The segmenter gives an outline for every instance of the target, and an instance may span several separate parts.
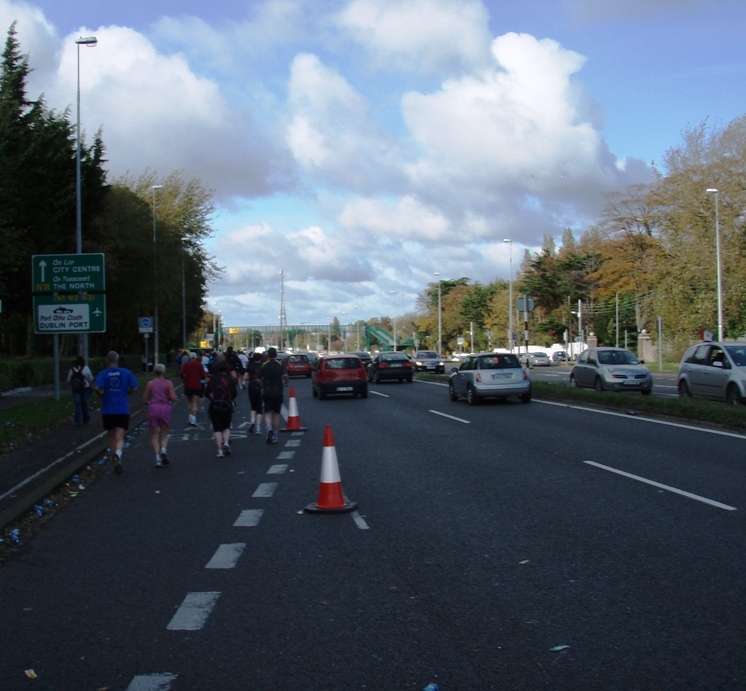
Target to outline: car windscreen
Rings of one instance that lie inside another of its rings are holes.
[[[725,346],[728,353],[736,366],[742,367],[746,367],[746,346]]]
[[[433,351],[420,351],[416,353],[416,358],[425,359],[437,359],[439,355]]]
[[[621,350],[615,350],[611,351],[598,351],[597,354],[599,363],[606,365],[636,365],[640,364],[636,356],[629,351]]]
[[[501,354],[499,355],[480,358],[480,369],[494,369],[517,368],[521,368],[521,365],[517,357],[513,354]]]
[[[410,358],[404,353],[395,353],[391,352],[393,353],[388,353],[380,356],[380,360],[383,361],[408,360]]]
[[[345,357],[343,358],[334,358],[325,360],[325,368],[331,370],[337,370],[358,369],[361,365],[361,361],[357,358],[349,358]]]

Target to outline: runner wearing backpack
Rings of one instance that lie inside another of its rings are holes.
[[[91,389],[90,385],[93,380],[93,375],[82,356],[78,356],[68,373],[67,380],[70,384],[74,399],[75,405],[75,411],[74,416],[76,427],[88,424],[90,420],[88,405]]]
[[[230,441],[230,430],[233,408],[233,401],[237,396],[236,382],[225,359],[220,359],[215,366],[215,371],[208,381],[205,391],[205,395],[210,401],[208,411],[212,424],[214,436],[217,446],[217,457],[223,457],[231,454]]]

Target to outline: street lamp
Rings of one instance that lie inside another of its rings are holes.
[[[714,193],[715,197],[715,224],[716,246],[717,282],[718,341],[722,342],[724,337],[723,330],[722,286],[721,268],[720,245],[719,220],[719,189],[709,188],[705,191],[708,193]]]
[[[356,350],[360,351],[360,328],[359,321],[357,318],[357,312],[355,312],[356,320],[355,318],[356,326]],[[356,311],[358,309],[358,305],[353,305],[353,307]]]
[[[440,280],[441,273],[435,271],[434,276],[438,277],[438,356],[441,357],[443,356],[442,351],[442,320],[441,297],[441,278]]]
[[[396,304],[394,304],[393,328],[393,333],[394,351],[398,351],[397,344],[396,320]],[[395,295],[396,291],[390,289],[389,293],[393,296]]]
[[[94,47],[98,44],[96,37],[82,37],[76,40],[77,50],[77,112],[76,135],[76,254],[82,254],[82,206],[81,183],[81,153],[80,130],[80,45],[84,45],[88,47]],[[88,348],[87,333],[81,333],[78,342],[78,354],[88,358]]]
[[[159,320],[158,309],[159,305],[158,292],[157,259],[157,244],[156,221],[156,190],[162,189],[164,185],[152,185],[152,192],[153,218],[153,236],[154,258],[154,296],[155,300],[154,323],[154,347],[155,351],[154,358],[154,365],[158,365],[159,343]]]
[[[513,353],[513,299],[512,284],[513,280],[512,263],[512,239],[504,239],[503,243],[508,243],[509,247],[509,264],[510,268],[509,291],[509,344],[510,352]]]

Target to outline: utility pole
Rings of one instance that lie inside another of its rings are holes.
[[[281,279],[280,313],[280,321],[279,325],[280,329],[280,347],[284,349],[287,347],[287,343],[285,339],[285,334],[287,330],[287,321],[285,305],[284,286],[284,269],[279,271]]]

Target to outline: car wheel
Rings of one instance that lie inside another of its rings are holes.
[[[317,390],[312,388],[312,395],[314,398],[318,397],[318,392]]]
[[[310,372],[306,374],[307,378],[311,378],[311,376],[312,376]]]
[[[678,394],[680,398],[687,398],[691,397],[691,393],[688,385],[685,380],[680,380],[678,384]]]
[[[320,390],[318,392],[318,396],[319,400],[323,400],[326,399],[327,394],[324,392]]]
[[[742,398],[739,390],[736,384],[730,384],[726,391],[726,400],[728,404],[733,405],[740,405],[742,402]]]
[[[467,401],[470,406],[474,406],[478,404],[479,400],[477,395],[472,386],[470,385],[467,389]]]
[[[523,404],[527,404],[531,402],[532,396],[531,392],[530,392],[526,394],[525,394],[520,397],[520,399]]]
[[[650,390],[643,390],[641,392],[643,396],[647,396],[651,395],[652,391]]]
[[[367,387],[360,392],[360,397],[364,399],[368,397],[368,391]]]
[[[413,377],[411,376],[406,379],[407,384],[408,383],[413,383]]]
[[[458,401],[458,396],[452,383],[449,383],[449,397],[452,402],[454,402]]]
[[[604,390],[603,383],[600,377],[596,377],[594,384],[594,387],[597,392],[603,392]]]
[[[579,386],[578,385],[574,376],[574,375],[571,374],[569,380],[569,385],[574,388],[576,388]]]
[[[374,377],[374,381],[376,384],[380,384],[381,380],[380,374],[379,373],[375,373]]]

